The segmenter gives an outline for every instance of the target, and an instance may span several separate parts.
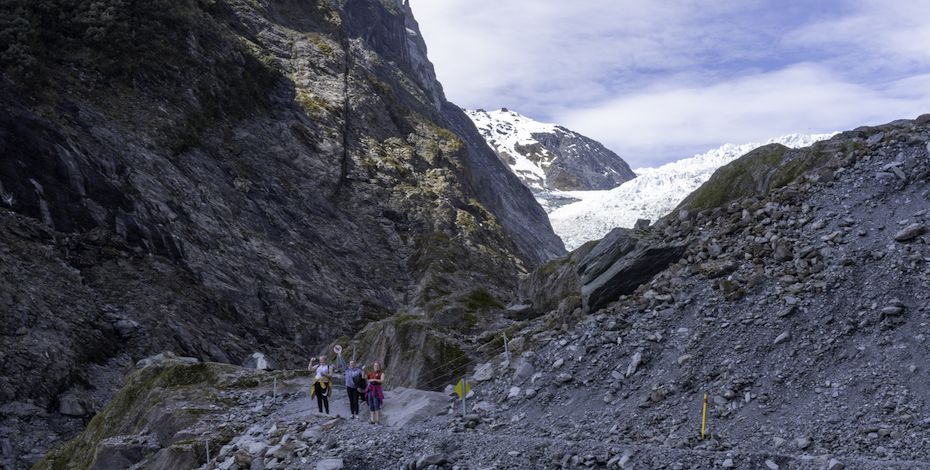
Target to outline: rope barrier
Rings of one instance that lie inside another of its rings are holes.
[[[470,365],[467,361],[465,364],[460,364],[461,359],[454,359],[437,365],[432,368],[436,370],[448,369],[448,376],[455,377],[467,371]],[[423,389],[429,389],[446,382],[448,379],[444,377],[440,377],[429,381],[417,384],[416,387]],[[487,352],[491,353],[492,357],[504,353],[508,349],[505,341],[502,346],[494,348]]]

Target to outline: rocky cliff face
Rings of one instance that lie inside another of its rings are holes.
[[[293,372],[259,372],[187,360],[140,362],[121,392],[78,438],[50,454],[37,468],[66,468],[68,462],[106,462],[121,458],[153,469],[182,465],[197,468],[372,468],[401,465],[405,468],[498,466],[502,468],[634,468],[901,469],[928,469],[930,414],[926,339],[930,333],[930,248],[928,234],[930,195],[930,116],[850,131],[802,150],[752,153],[721,169],[691,200],[720,202],[685,208],[647,228],[619,231],[538,268],[524,286],[541,316],[510,324],[507,350],[497,337],[486,338],[486,362],[476,366],[470,378],[474,387],[463,418],[460,401],[389,394],[385,414],[393,419],[407,417],[419,402],[440,402],[408,423],[388,428],[316,414],[304,392],[308,380]],[[637,280],[624,276],[610,280],[624,289],[608,292],[584,314],[578,296],[604,273],[628,268],[662,247],[684,247],[677,258],[655,272],[645,264]],[[706,435],[701,438],[701,408],[707,395]],[[748,184],[717,185],[727,173]],[[337,394],[334,408],[345,415],[346,400]],[[275,401],[270,386],[275,377],[283,392]],[[559,299],[575,298],[571,312]]]
[[[165,349],[204,359],[237,363],[258,348],[283,365],[297,366],[336,338],[353,334],[369,323],[403,311],[432,327],[435,315],[450,321],[477,313],[467,294],[476,291],[503,300],[515,287],[518,274],[565,251],[531,193],[502,165],[461,111],[444,99],[408,5],[392,1],[160,1],[146,2],[50,0],[6,2],[0,12],[0,33],[10,41],[1,58],[5,77],[0,87],[0,213],[0,236],[4,241],[0,303],[3,324],[0,401],[81,415],[92,411],[110,393],[97,373],[121,371],[134,358]],[[21,444],[38,450],[48,443],[45,436]]]
[[[494,111],[470,110],[466,112],[488,144],[525,184],[536,192],[551,190],[573,191],[580,190],[604,190],[614,188],[636,176],[624,160],[598,142],[561,126],[539,122],[507,109]]]

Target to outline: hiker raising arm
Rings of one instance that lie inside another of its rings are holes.
[[[314,374],[314,379],[312,383],[311,398],[316,397],[318,405],[319,412],[329,414],[329,405],[328,398],[331,387],[330,384],[330,367],[326,362],[326,356],[319,356],[319,363],[314,366],[312,358],[307,370]]]
[[[359,407],[361,382],[363,379],[363,372],[362,368],[357,367],[354,359],[347,364],[340,351],[337,355],[337,359],[344,372],[345,384],[350,406],[351,415],[351,419],[356,419],[359,412]]]

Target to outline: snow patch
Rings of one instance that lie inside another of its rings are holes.
[[[474,123],[481,134],[492,148],[531,189],[538,190],[545,189],[545,174],[544,169],[557,157],[541,147],[541,153],[536,161],[530,159],[517,150],[517,146],[524,147],[539,143],[532,134],[545,133],[555,133],[558,126],[540,122],[506,109],[494,110],[496,111],[472,110],[464,110]]]

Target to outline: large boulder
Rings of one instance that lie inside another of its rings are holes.
[[[527,318],[534,318],[549,312],[559,309],[561,304],[565,303],[569,304],[566,310],[572,310],[581,304],[580,295],[581,285],[578,273],[578,265],[597,243],[591,242],[578,248],[566,256],[547,262],[535,270],[521,282],[518,292],[520,304],[530,306],[524,310],[522,317]]]
[[[130,467],[134,464],[141,461],[146,455],[160,449],[151,439],[140,439],[135,436],[117,436],[105,439],[98,445],[90,468],[94,470],[105,470]]]
[[[581,285],[581,297],[585,312],[595,311],[616,300],[621,296],[634,292],[636,288],[650,280],[669,265],[679,260],[687,249],[687,242],[668,242],[630,229],[616,228],[600,241],[590,252],[579,265],[578,269]]]

